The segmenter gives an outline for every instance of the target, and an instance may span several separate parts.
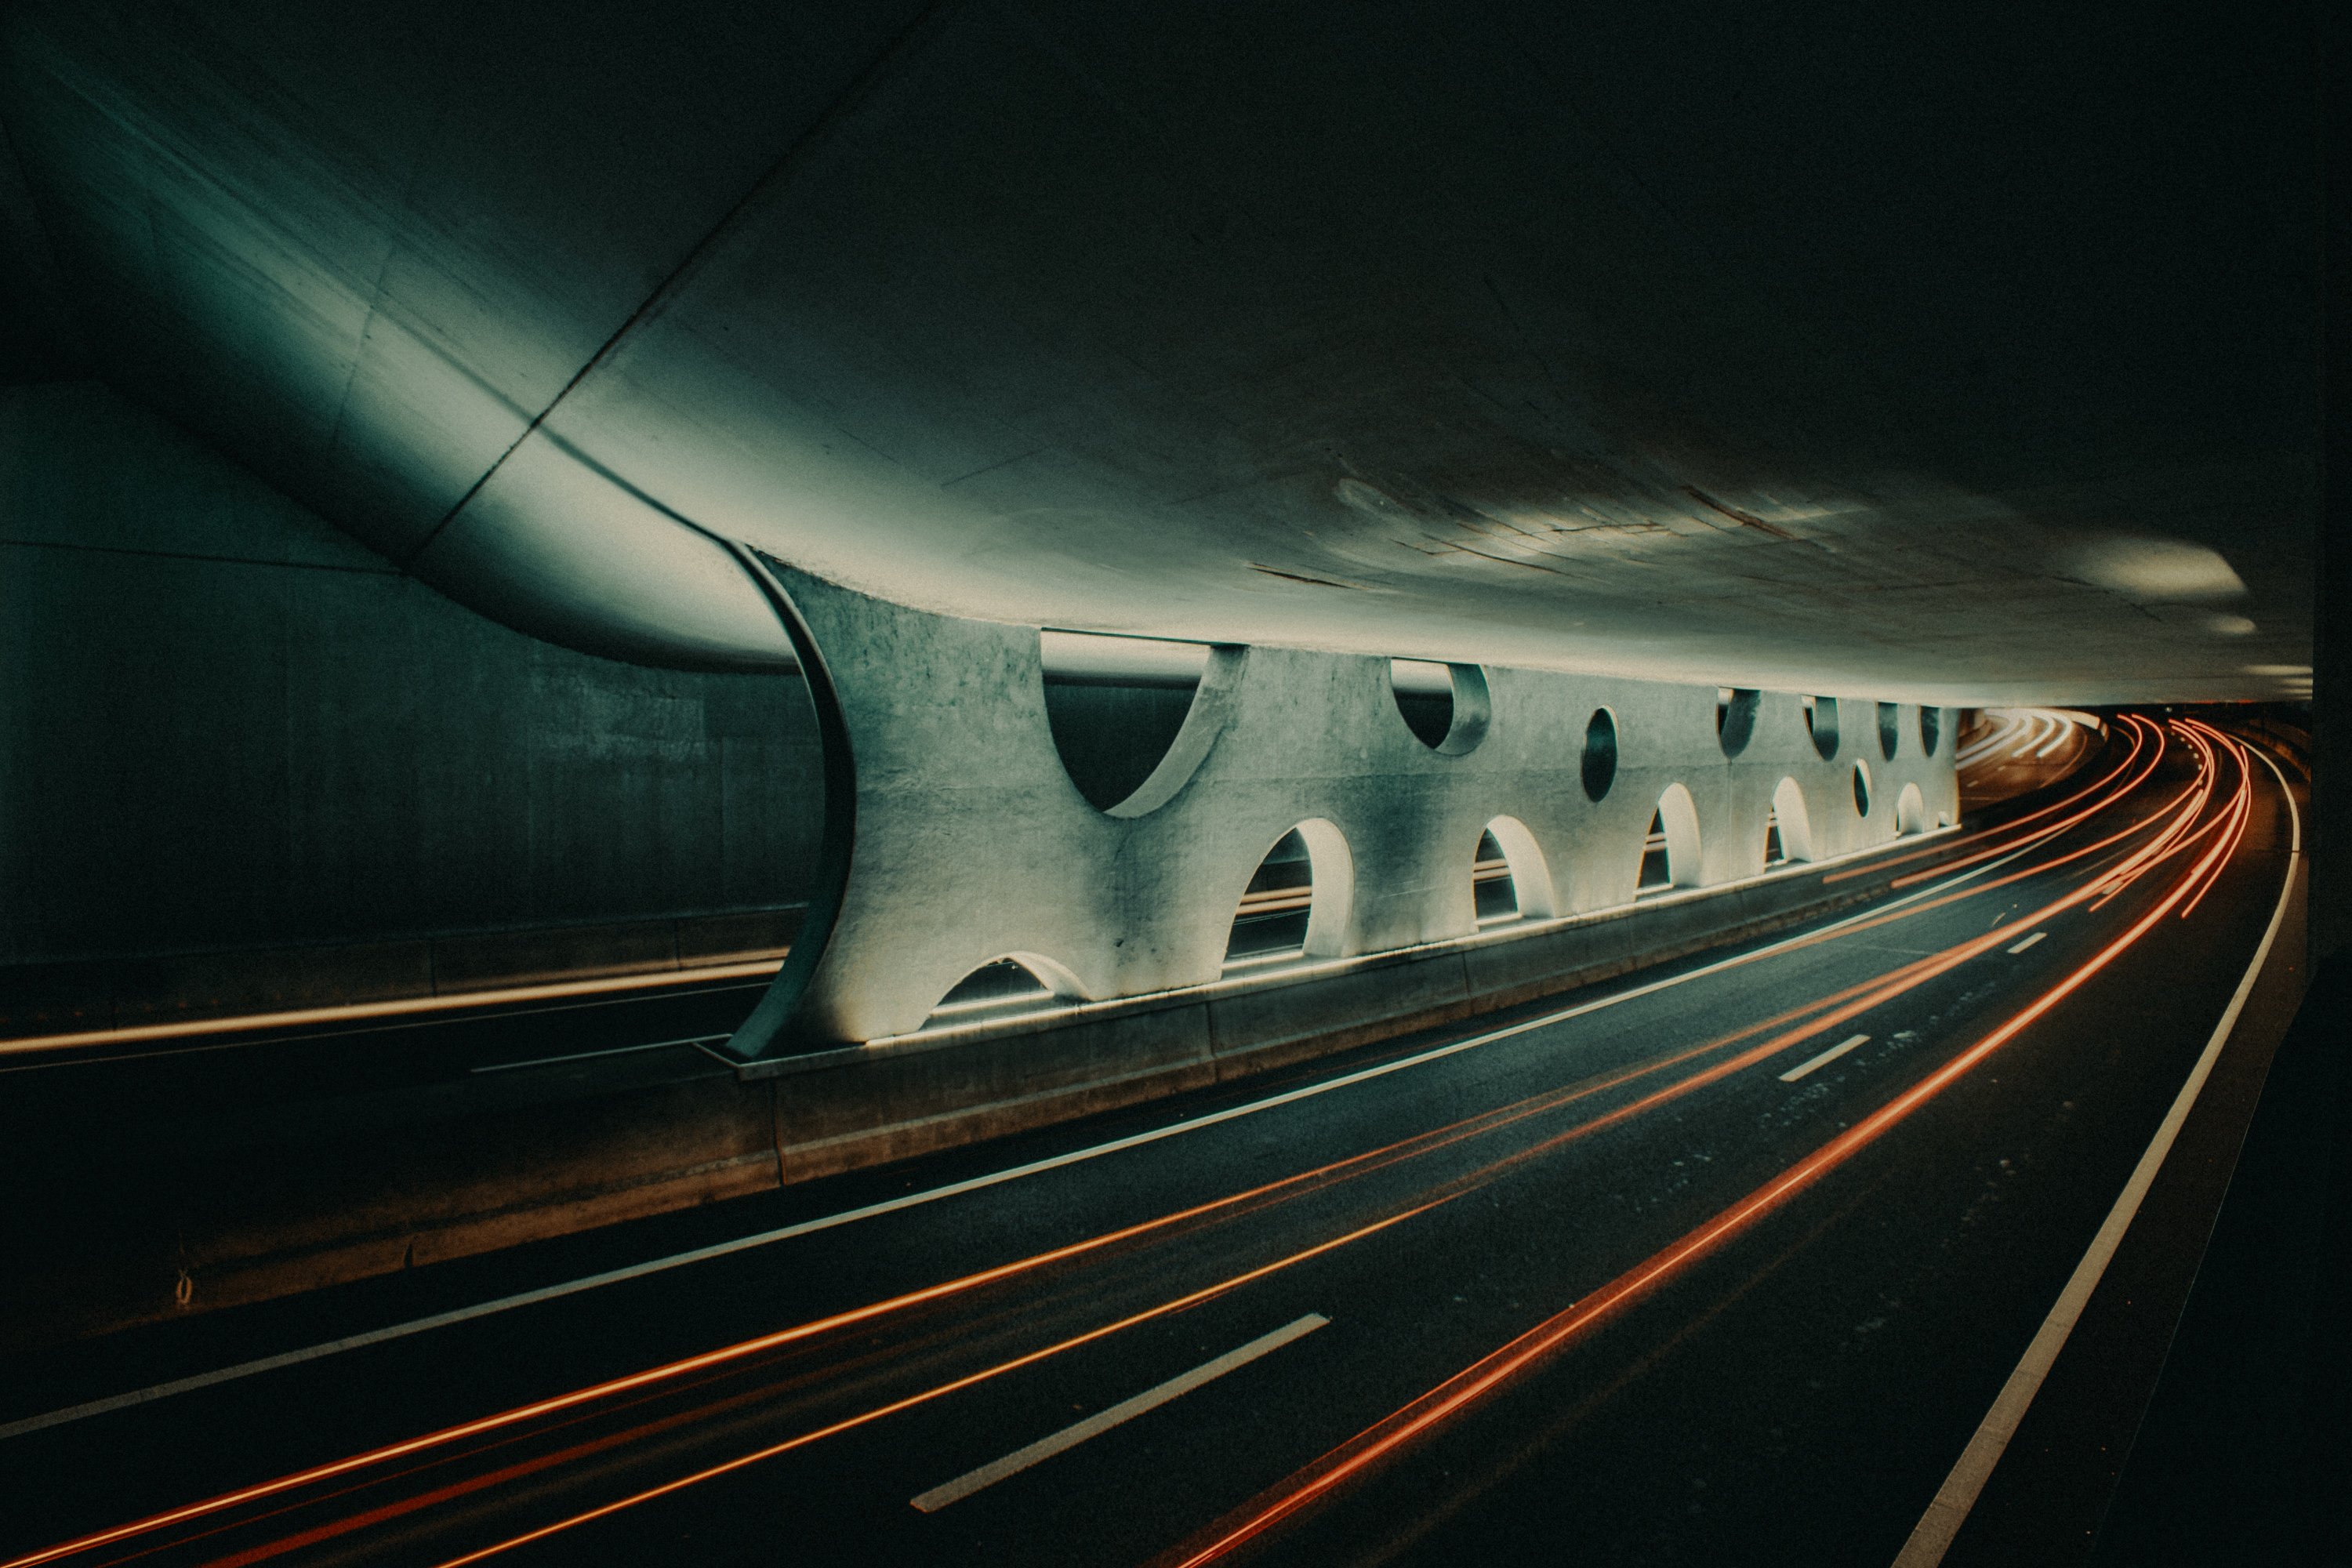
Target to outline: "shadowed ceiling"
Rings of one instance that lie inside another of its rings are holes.
[[[959,614],[1047,625],[1957,702],[2276,696],[2309,664],[2314,448],[2315,88],[2296,26],[2220,7],[2106,25],[2087,7],[1706,9],[1513,4],[514,7],[18,0],[0,25],[0,238],[14,309],[0,355],[13,378],[101,374],[453,595],[525,629],[628,658],[751,667],[789,657],[765,608],[714,539],[737,539],[874,594]]]

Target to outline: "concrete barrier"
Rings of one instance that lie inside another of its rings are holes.
[[[739,1196],[1062,1122],[1475,1017],[1816,918],[1883,894],[1895,875],[1933,863],[1916,840],[1847,861],[1840,870],[1900,858],[1902,864],[1826,884],[1820,867],[1795,867],[1740,886],[1650,899],[1621,910],[1515,925],[1423,948],[1223,980],[1216,984],[735,1068],[691,1047],[307,1099],[296,1088],[247,1099],[224,1089],[218,1107],[162,1100],[126,1073],[120,1093],[60,1100],[69,1115],[29,1110],[2,1154],[17,1192],[58,1194],[7,1215],[12,1268],[0,1286],[0,1339],[21,1347],[280,1296]]]

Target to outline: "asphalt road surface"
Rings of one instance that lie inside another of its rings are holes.
[[[2210,1039],[2279,905],[2291,825],[2285,788],[2258,756],[2205,727],[2126,717],[2098,756],[2035,811],[1923,852],[1918,881],[1835,922],[1443,1033],[815,1194],[793,1234],[715,1257],[0,1440],[0,1561],[89,1563],[1890,1563],[2045,1318]],[[79,1373],[84,1396],[115,1393],[101,1360]]]

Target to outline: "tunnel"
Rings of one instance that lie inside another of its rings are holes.
[[[2346,1452],[2345,776],[2344,24],[2331,10],[1868,14],[1530,4],[458,7],[19,3],[0,11],[0,1568],[37,1563],[2195,1563],[2336,1560]]]

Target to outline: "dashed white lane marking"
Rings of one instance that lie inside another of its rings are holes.
[[[1795,1068],[1780,1075],[1782,1082],[1794,1082],[1867,1042],[1871,1036],[1857,1034],[1811,1058]]]
[[[1328,1323],[1328,1320],[1318,1313],[1310,1313],[1178,1376],[912,1499],[911,1506],[926,1514],[935,1511],[1179,1397]]]
[[[2006,952],[2012,956],[2021,953],[2044,939],[2047,934],[2046,931],[2037,931],[2018,942],[2007,948]]]

